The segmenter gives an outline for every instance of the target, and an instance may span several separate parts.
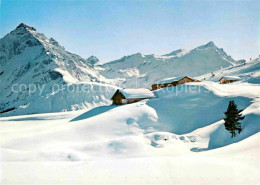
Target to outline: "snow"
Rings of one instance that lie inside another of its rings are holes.
[[[223,76],[223,78],[225,78],[227,80],[240,80],[242,78],[235,76]]]
[[[170,83],[174,81],[178,81],[185,77],[186,76],[182,76],[178,77],[174,77],[166,78],[162,80],[156,82],[156,84],[166,83]],[[191,77],[187,76],[188,77],[192,79]]]
[[[102,66],[98,64],[98,59],[93,56],[86,60],[78,56],[65,51],[54,39],[48,39],[31,28],[22,26],[12,32],[1,40],[0,50],[1,80],[0,89],[1,97],[10,96],[1,100],[1,108],[8,108],[12,105],[20,108],[2,115],[10,117],[0,117],[0,184],[161,184],[256,184],[260,182],[260,169],[259,165],[260,147],[260,62],[259,58],[245,64],[238,64],[221,49],[217,48],[212,42],[194,49],[179,57],[170,57],[178,55],[183,50],[175,51],[161,58],[154,55],[135,54]],[[199,83],[189,83],[177,86],[160,89],[152,92],[148,89],[123,89],[113,85],[119,81],[128,86],[134,85],[136,78],[148,85],[162,79],[169,80],[174,80],[172,76],[190,75],[191,72],[203,81]],[[242,122],[242,132],[233,139],[225,129],[223,117],[230,100],[234,100],[245,118]],[[8,87],[14,82],[21,83],[34,83],[46,86],[41,95],[34,94],[9,95]],[[128,98],[154,97],[131,104],[119,106],[111,105],[110,99],[117,88]],[[239,82],[228,84],[219,84],[218,80],[224,76],[236,76],[240,78]],[[54,84],[63,85],[59,90],[53,92],[49,90]],[[52,79],[48,72],[56,74],[60,78]],[[70,91],[71,88],[80,89],[85,88],[85,91]],[[11,45],[19,40],[19,47]],[[108,75],[111,79],[106,79],[101,73]],[[20,36],[18,40],[16,35],[25,35],[26,37]],[[13,66],[18,67],[13,72]],[[210,73],[214,71],[215,77]],[[39,77],[33,78],[37,73]],[[58,112],[72,110],[68,112]]]
[[[14,108],[14,110],[0,115],[5,116],[28,114],[55,112],[76,110],[86,108],[92,108],[101,105],[107,105],[111,103],[110,98],[117,87],[113,85],[109,85],[111,81],[102,76],[98,71],[98,59],[94,56],[84,59],[77,55],[68,52],[53,39],[49,39],[44,35],[38,32],[34,29],[23,24],[19,26],[0,40],[0,71],[1,75],[0,94],[1,98],[0,103],[0,112]],[[13,84],[16,88],[14,93],[13,89]],[[69,90],[74,88],[75,92]],[[19,90],[23,86],[23,91]]]
[[[219,48],[212,42],[194,49],[189,51],[183,50],[182,49],[174,51],[172,53],[160,56],[152,54],[150,55],[143,55],[139,53],[128,56],[123,57],[117,60],[109,62],[100,66],[100,73],[105,77],[109,79],[113,79],[115,84],[121,87],[123,86],[127,88],[137,88],[137,84],[141,86],[138,87],[143,87],[150,88],[152,84],[163,79],[175,76],[181,76],[185,75],[190,76],[197,76],[212,72],[220,69],[236,65],[238,62],[234,60],[229,56],[225,53],[223,49]]]
[[[235,66],[227,67],[213,72],[215,76],[213,78],[211,73],[206,74],[196,77],[198,79],[203,80],[205,79],[209,81],[218,81],[224,76],[235,76],[240,77],[242,81],[252,83],[259,84],[260,82],[259,74],[260,70],[260,58],[257,58],[249,62],[243,64],[239,64]]]
[[[155,97],[155,96],[152,91],[151,91],[148,89],[143,88],[140,88],[136,89],[122,89],[118,90],[125,96],[125,98],[129,99],[140,98],[150,98]]]
[[[163,55],[160,57],[165,58],[170,58],[177,57],[181,57],[189,53],[191,51],[183,49],[178,49],[180,50],[176,50],[168,54]]]
[[[174,80],[178,77],[168,77],[170,78],[166,78],[162,80],[156,82],[155,84],[168,83],[172,83],[170,82],[176,81]]]
[[[69,83],[76,83],[79,81],[74,78],[73,77],[68,71],[63,70],[59,68],[57,68],[55,69],[54,70],[60,73],[61,74],[62,74],[64,80]]]
[[[138,69],[134,68],[129,68],[125,69],[119,70],[119,72],[125,74],[129,77],[142,77],[145,75],[141,75]]]
[[[117,160],[93,161],[67,162],[49,162],[47,163],[33,162],[2,163],[2,168],[5,172],[2,184],[13,184],[17,183],[22,184],[64,184],[65,181],[68,184],[217,184],[257,184],[259,181],[259,168],[256,160],[260,151],[257,151],[260,135],[257,134],[240,143],[233,146],[229,149],[225,148],[203,155],[203,153],[196,155],[187,155],[171,157],[158,157],[132,158]],[[241,148],[246,148],[247,150],[241,152]]]
[[[260,90],[259,85],[240,82],[233,84],[222,85],[215,82],[203,82],[199,83],[191,83],[162,89],[155,91],[157,97],[131,104],[120,106],[113,105],[96,107],[89,110],[81,110],[72,112],[40,114],[21,116],[6,117],[0,118],[0,151],[2,171],[1,184],[28,183],[43,184],[63,183],[62,182],[78,184],[84,183],[98,184],[102,183],[111,184],[170,184],[174,183],[179,184],[201,183],[210,184],[255,184],[260,181],[259,159],[260,119],[259,98]],[[222,119],[229,100],[235,100],[239,109],[244,109],[243,114],[246,118],[242,122],[243,131],[236,137],[231,139],[230,135],[224,128]]]
[[[181,49],[174,51],[168,54],[162,55],[153,55],[154,58],[159,59],[163,59],[163,61],[169,59],[175,58],[177,57],[179,58],[184,56],[190,52],[189,50]],[[145,56],[149,56],[151,55],[147,55]]]

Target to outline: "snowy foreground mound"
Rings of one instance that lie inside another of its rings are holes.
[[[203,82],[167,88],[156,91],[156,98],[127,105],[119,106],[101,106],[88,111],[81,110],[76,112],[58,113],[0,118],[1,174],[1,184],[25,183],[46,184],[70,183],[79,184],[160,184],[256,184],[260,181],[259,159],[260,135],[260,85],[237,82],[233,84],[220,85],[214,82]],[[230,135],[224,128],[222,118],[229,101],[234,99],[240,109],[244,109],[243,114],[245,118],[242,123],[243,132],[235,138],[231,139]]]

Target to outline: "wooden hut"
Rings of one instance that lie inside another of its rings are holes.
[[[191,82],[200,82],[199,80],[195,80],[188,76],[183,76],[185,77],[169,78],[164,80],[159,82],[160,83],[154,84],[152,86],[152,90],[156,90],[162,88],[173,86],[175,86]]]
[[[149,99],[155,97],[154,93],[148,89],[140,88],[138,89],[118,89],[112,97],[111,99],[113,100],[113,104],[118,105],[127,104],[137,102],[144,99]]]
[[[236,76],[224,76],[219,80],[220,84],[234,83],[233,82],[240,80],[240,78]]]

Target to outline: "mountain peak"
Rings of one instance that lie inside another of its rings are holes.
[[[195,49],[195,50],[200,49],[206,49],[213,48],[217,48],[217,46],[213,43],[215,42],[211,41],[206,44],[201,46],[200,46],[196,48]]]
[[[57,46],[60,44],[53,38],[51,38],[49,39],[51,43]]]
[[[93,55],[88,58],[87,59],[88,62],[93,66],[99,64],[99,59],[95,56]]]
[[[213,41],[208,42],[205,46],[207,47],[211,47],[216,46]]]
[[[26,30],[31,30],[35,31],[37,30],[33,27],[31,27],[23,23],[19,24],[16,28],[16,29],[23,28],[28,29]]]

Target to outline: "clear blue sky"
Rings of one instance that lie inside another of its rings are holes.
[[[217,1],[201,0],[190,1],[180,0],[177,1],[173,0],[119,0],[90,0],[59,0],[2,0],[0,12],[0,37],[2,37],[16,27],[21,22],[34,27],[40,32],[44,33],[48,38],[53,37],[69,51],[73,52],[80,55],[85,58],[95,54],[103,63],[127,55],[139,52],[145,54],[164,54],[180,48],[190,49],[206,43],[212,41],[219,47],[224,48],[225,51],[235,59],[257,57],[260,53],[260,0],[254,0]]]

